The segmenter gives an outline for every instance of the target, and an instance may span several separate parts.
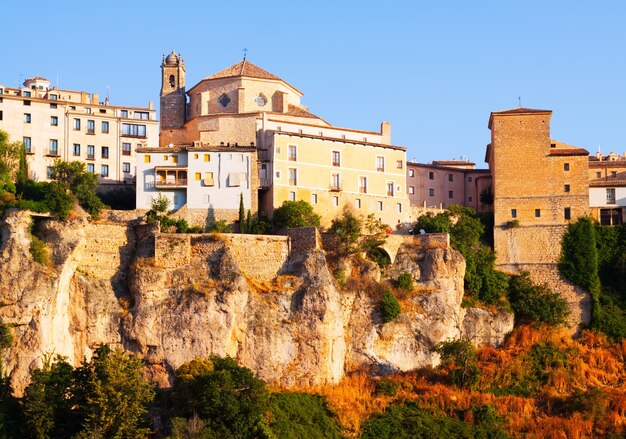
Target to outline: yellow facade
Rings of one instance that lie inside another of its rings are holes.
[[[345,206],[350,206],[364,216],[371,214],[393,228],[398,224],[409,222],[409,206],[405,185],[406,154],[404,148],[387,145],[348,142],[336,139],[305,135],[297,133],[276,132],[274,136],[273,155],[273,208],[280,207],[285,200],[303,200],[312,204],[315,210],[322,218],[322,225],[328,226],[332,220],[341,214]]]

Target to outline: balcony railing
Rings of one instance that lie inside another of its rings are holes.
[[[264,150],[260,149],[258,151],[257,149],[258,160],[261,161],[266,161],[270,160],[270,155],[268,150]]]
[[[187,179],[165,179],[167,180],[156,181],[154,185],[158,188],[179,187],[186,187],[187,185]]]
[[[334,183],[336,184],[331,184],[329,190],[332,192],[338,192],[342,190],[341,185],[340,183]]]
[[[88,160],[93,160],[95,159],[95,155],[93,154],[88,154],[87,157]]]
[[[48,149],[46,153],[46,155],[51,156],[59,156],[58,151],[58,149]]]
[[[269,188],[271,185],[271,179],[267,178],[260,178],[259,181],[259,186],[262,188]]]
[[[359,187],[359,193],[365,193],[363,194],[367,193],[367,188],[365,187]]]

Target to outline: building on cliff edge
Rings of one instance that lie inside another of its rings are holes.
[[[138,151],[137,163],[142,175],[137,179],[137,208],[150,208],[150,199],[163,192],[177,207],[183,207],[201,214],[215,214],[217,219],[235,220],[238,216],[239,194],[243,194],[245,208],[270,214],[286,200],[304,200],[311,203],[326,226],[348,205],[364,215],[372,214],[392,227],[411,220],[406,188],[406,149],[392,144],[390,123],[382,122],[380,133],[336,127],[310,112],[301,102],[302,92],[282,79],[245,60],[205,78],[186,91],[184,62],[181,56],[173,52],[163,59],[160,110],[161,123],[159,156],[171,156],[174,151],[179,161],[176,167],[169,170],[162,159],[152,161],[157,151],[143,148]],[[230,181],[232,175],[239,176],[239,183],[230,195],[218,194],[219,188],[232,188]],[[167,184],[168,177],[172,179],[186,180],[186,185],[175,187]],[[201,160],[201,167],[194,171],[186,165]],[[209,162],[204,161],[205,152],[211,155]],[[216,164],[220,167],[211,169],[207,163]]]
[[[49,180],[55,160],[79,161],[85,164],[87,171],[98,175],[102,185],[133,184],[135,177],[136,148],[143,146],[158,146],[158,122],[156,112],[151,103],[146,107],[120,106],[110,105],[108,97],[101,103],[98,94],[50,87],[50,82],[43,77],[33,77],[26,80],[21,88],[13,88],[0,85],[0,129],[6,131],[12,141],[22,141],[26,150],[30,178],[40,181]]]

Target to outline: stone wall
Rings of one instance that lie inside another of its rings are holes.
[[[569,327],[577,334],[582,328],[590,323],[591,319],[592,303],[590,294],[586,291],[561,277],[557,264],[549,263],[543,264],[511,264],[499,265],[498,268],[509,273],[518,273],[521,271],[528,271],[534,283],[540,285],[546,285],[566,299],[569,305],[570,315],[568,319]]]
[[[108,280],[112,279],[125,284],[128,270],[120,268],[129,266],[135,254],[136,239],[132,223],[113,224],[105,223],[91,223],[86,226],[85,235],[87,239],[77,269],[93,278]]]
[[[319,230],[315,227],[304,227],[300,228],[286,229],[284,233],[290,238],[290,251],[295,253],[308,250],[321,249],[322,247],[322,239]]]
[[[240,270],[248,277],[260,280],[270,280],[276,277],[287,261],[289,254],[289,237],[285,236],[252,235],[234,234],[176,234],[162,233],[155,236],[155,262],[157,266],[168,268],[180,267],[189,264],[191,258],[203,258],[224,248],[228,249],[237,263]]]
[[[521,225],[517,227],[512,228],[500,227],[494,229],[499,237],[495,242],[494,248],[497,258],[497,263],[502,265],[511,264],[552,263],[558,262],[561,252],[561,243],[563,235],[567,229],[567,225],[537,226],[527,226]]]

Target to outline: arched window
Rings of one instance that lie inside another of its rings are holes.
[[[172,87],[176,86],[175,85],[175,77],[174,75],[170,75],[169,80],[171,88]]]

